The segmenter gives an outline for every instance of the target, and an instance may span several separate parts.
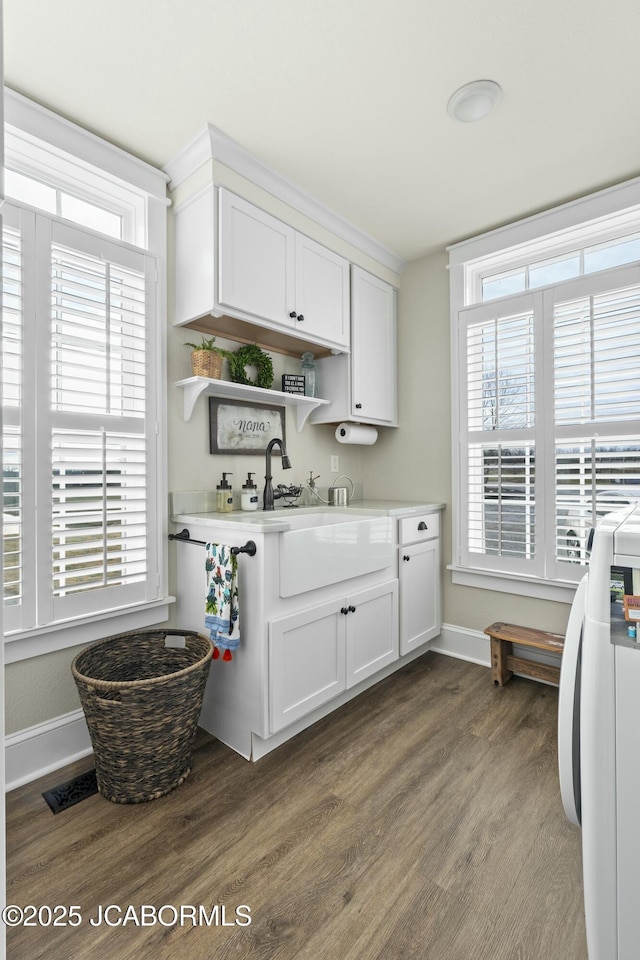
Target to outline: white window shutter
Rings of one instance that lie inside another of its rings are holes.
[[[461,311],[460,341],[464,344],[460,375],[462,401],[461,418],[460,486],[465,493],[461,508],[461,562],[465,565],[495,570],[534,572],[538,567],[536,448],[536,368],[537,358],[535,301],[528,294],[506,310],[487,304]]]
[[[24,507],[24,471],[21,423],[21,409],[23,389],[23,345],[22,248],[19,228],[5,224],[3,228],[2,259],[2,402],[3,424],[3,541],[4,563],[4,625],[6,630],[16,629],[21,625],[24,588],[23,531]]]
[[[587,563],[587,544],[589,531],[605,514],[637,502],[640,495],[640,283],[617,285],[609,281],[609,289],[566,298],[559,289],[553,298],[555,443],[555,559],[564,577],[575,578],[578,574],[574,566]]]
[[[51,248],[51,370],[49,423],[51,551],[53,616],[56,620],[115,605],[123,605],[147,599],[147,579],[155,560],[148,555],[147,529],[150,522],[147,489],[153,482],[149,447],[156,435],[149,427],[147,367],[152,326],[151,305],[146,302],[147,258],[104,241],[99,243],[74,229],[54,225]]]

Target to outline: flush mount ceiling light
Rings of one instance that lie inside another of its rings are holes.
[[[502,95],[502,89],[496,82],[489,80],[478,80],[464,85],[453,94],[448,103],[447,109],[449,116],[453,119],[464,123],[475,122],[482,119],[488,115],[498,103]]]

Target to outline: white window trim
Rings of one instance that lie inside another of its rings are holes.
[[[462,481],[460,382],[461,337],[458,316],[466,305],[479,301],[477,295],[482,269],[487,268],[491,258],[496,265],[504,263],[506,270],[510,265],[509,252],[513,250],[521,257],[537,256],[555,235],[563,231],[568,243],[597,242],[612,229],[638,223],[640,212],[640,178],[636,178],[448,247],[450,280],[451,381],[452,427],[452,563],[447,567],[452,573],[452,581],[457,584],[568,603],[572,602],[577,583],[461,566],[462,523],[461,496],[465,488]],[[549,288],[542,287],[520,294],[488,301],[492,305],[532,293],[540,294]],[[624,268],[614,267],[601,273],[611,273]],[[547,393],[550,388],[548,384],[542,386]]]
[[[169,204],[166,194],[169,175],[119,148],[10,89],[4,87],[4,110],[6,135],[5,148],[9,158],[11,154],[11,142],[27,145],[36,143],[39,149],[48,153],[54,165],[56,156],[64,158],[69,174],[75,166],[76,188],[90,172],[95,177],[96,171],[115,187],[123,187],[130,192],[134,191],[150,203],[166,208]],[[136,244],[156,254],[164,252],[157,224],[148,225],[146,240],[136,237]]]
[[[149,534],[156,541],[159,560],[157,599],[27,630],[5,634],[6,662],[13,662],[95,640],[101,637],[166,621],[171,604],[176,600],[168,594],[168,514],[166,509],[168,481],[166,438],[167,408],[166,383],[166,285],[167,265],[166,250],[167,238],[166,209],[169,204],[166,195],[168,178],[166,174],[15,92],[5,88],[5,120],[8,132],[23,143],[36,142],[42,150],[49,150],[51,157],[63,157],[68,161],[67,172],[76,164],[78,171],[86,171],[85,186],[90,174],[99,174],[116,187],[134,189],[144,201],[146,212],[144,220],[144,243],[139,245],[157,260],[156,347],[158,373],[153,386],[157,436],[155,474],[158,479],[156,519]],[[69,190],[79,196],[79,187]],[[140,219],[135,230],[140,233]]]
[[[448,247],[450,269],[453,274],[460,267],[472,267],[474,261],[483,260],[493,256],[496,261],[505,262],[509,251],[526,244],[535,256],[545,249],[544,244],[547,238],[565,231],[573,231],[573,239],[569,242],[569,233],[565,234],[567,241],[574,245],[582,243],[586,236],[595,236],[598,227],[604,231],[611,222],[611,218],[616,217],[619,224],[636,222],[640,208],[640,177],[620,184],[455,244]],[[451,289],[452,297],[460,292],[459,280]]]

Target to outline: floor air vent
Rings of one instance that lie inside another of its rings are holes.
[[[43,797],[54,814],[61,812],[98,792],[95,768],[82,774],[43,793]]]

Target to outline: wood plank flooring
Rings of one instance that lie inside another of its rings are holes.
[[[95,795],[54,817],[40,793],[92,766],[89,758],[8,795],[8,904],[80,906],[81,926],[17,928],[8,931],[9,960],[63,960],[101,957],[116,960],[400,960],[587,960],[582,901],[580,834],[564,818],[558,786],[556,742],[557,689],[518,677],[502,688],[492,686],[487,668],[428,653],[257,763],[250,764],[201,731],[196,740],[193,772],[184,785],[158,802],[119,807]],[[208,918],[218,904],[218,923],[174,924],[171,910],[161,912],[165,925],[92,925],[101,906],[118,905],[108,916],[116,924],[131,904],[139,921],[141,905],[204,905]],[[251,924],[235,925],[239,905],[250,906]]]

